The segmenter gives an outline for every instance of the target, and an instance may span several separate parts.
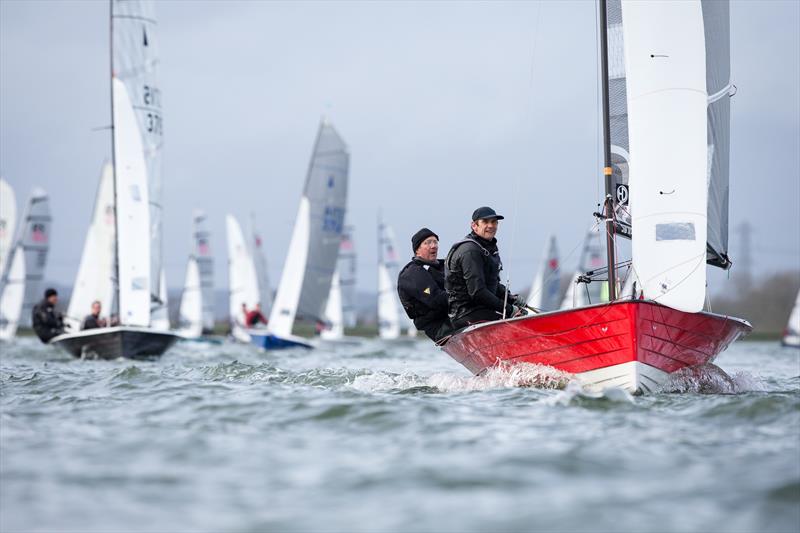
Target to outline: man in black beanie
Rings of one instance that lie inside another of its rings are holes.
[[[421,228],[411,239],[414,257],[401,271],[398,278],[398,293],[406,314],[412,319],[416,328],[423,331],[431,340],[438,341],[450,334],[453,330],[448,317],[448,298],[444,288],[444,280],[443,261],[438,259],[438,236],[428,228]]]
[[[64,333],[63,319],[61,313],[57,312],[55,308],[58,301],[58,295],[56,290],[52,288],[48,288],[44,294],[44,299],[34,306],[32,310],[32,325],[35,332],[43,343],[49,342],[53,338]]]

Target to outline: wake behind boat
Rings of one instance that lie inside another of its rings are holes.
[[[726,269],[732,265],[727,252],[730,64],[728,3],[700,1],[639,3],[600,0],[600,16],[606,197],[601,217],[606,237],[607,267],[583,274],[576,281],[608,284],[608,303],[473,325],[453,335],[442,349],[477,375],[495,364],[538,363],[576,374],[589,389],[620,387],[633,392],[656,391],[670,373],[710,362],[731,343],[753,329],[747,321],[703,311],[706,295],[706,263]],[[618,299],[616,236],[632,239],[632,257],[622,297]],[[613,100],[609,98],[610,81],[614,85]]]
[[[155,329],[158,323],[164,324],[166,290],[160,258],[160,203],[158,197],[150,196],[151,189],[160,190],[160,163],[161,133],[160,96],[155,72],[157,47],[152,2],[127,3],[114,0],[111,4],[112,81],[111,86],[113,172],[104,171],[98,190],[93,218],[87,236],[73,298],[76,303],[97,302],[111,310],[119,324],[63,334],[51,339],[50,343],[76,356],[109,359],[121,357],[138,359],[161,356],[178,338],[173,332]],[[71,303],[72,329],[79,327],[78,317],[88,308],[79,309]]]

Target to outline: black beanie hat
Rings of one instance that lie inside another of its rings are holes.
[[[56,290],[53,288],[47,288],[44,294],[45,298],[49,298],[50,297],[58,294]]]
[[[424,227],[414,234],[411,239],[412,245],[412,250],[415,254],[419,247],[428,237],[433,236],[439,239],[438,235],[426,227]]]

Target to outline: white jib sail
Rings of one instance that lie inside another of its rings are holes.
[[[228,250],[229,296],[229,309],[230,321],[234,335],[245,340],[245,336],[241,336],[236,334],[246,328],[245,317],[242,310],[242,303],[246,306],[248,310],[252,310],[259,301],[258,286],[254,264],[240,226],[237,220],[231,215],[226,215],[226,227]]]
[[[341,284],[338,267],[333,276],[332,282],[327,304],[325,310],[325,318],[327,322],[327,328],[322,330],[320,334],[321,338],[327,340],[334,340],[343,338],[344,334],[344,320],[343,313]]]
[[[263,241],[259,233],[255,227],[255,222],[253,219],[252,226],[253,234],[252,241],[253,247],[251,255],[252,255],[258,284],[259,298],[262,313],[266,316],[271,312],[272,304],[272,295],[270,286],[266,259],[263,248]]]
[[[705,301],[708,184],[707,107],[705,44],[702,8],[699,0],[666,0],[658,2],[622,2],[622,11],[627,83],[630,154],[630,189],[633,228],[632,269],[646,298],[685,312],[700,312]]]
[[[198,265],[197,261],[194,257],[190,257],[188,262],[184,287],[179,310],[179,320],[178,318],[179,329],[182,335],[195,338],[201,336],[203,331],[203,309],[202,290]]]
[[[800,291],[799,289],[783,336],[783,343],[795,345],[800,344]]]
[[[159,302],[151,302],[151,327],[158,330],[167,331],[171,328],[170,327],[168,312],[168,301],[167,286],[164,269],[162,269],[160,273],[159,294]]]
[[[9,259],[15,236],[14,233],[16,228],[17,208],[15,193],[13,189],[6,180],[0,178],[0,277],[4,274],[6,269],[9,265]]]
[[[119,316],[121,324],[146,327],[150,325],[150,251],[151,247],[147,174],[141,138],[135,114],[124,84],[116,78],[112,78],[114,129],[114,151],[118,240],[117,251],[119,286]]]
[[[11,251],[10,265],[3,279],[2,287],[0,287],[0,340],[8,340],[14,337],[19,324],[19,320],[22,307],[25,289],[25,257],[20,245]]]
[[[91,305],[95,300],[101,303],[101,316],[108,317],[113,310],[115,288],[114,283],[115,222],[114,215],[113,169],[110,163],[105,163],[103,168],[98,186],[92,219],[88,229],[79,267],[69,304],[65,321],[70,327],[72,332],[79,331],[83,318],[91,312]]]

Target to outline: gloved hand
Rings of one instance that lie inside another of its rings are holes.
[[[514,317],[527,316],[528,312],[525,308],[521,307],[517,307],[516,309],[515,307],[515,313],[511,316]]]
[[[523,298],[518,294],[509,294],[509,295],[508,299],[510,303],[519,307],[523,307],[526,303],[525,299]]]

